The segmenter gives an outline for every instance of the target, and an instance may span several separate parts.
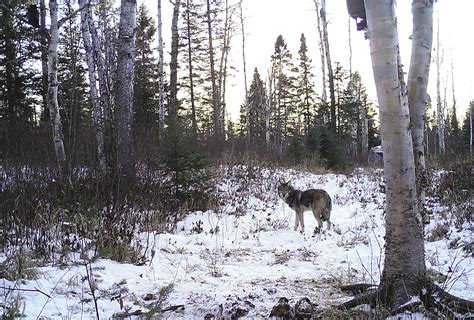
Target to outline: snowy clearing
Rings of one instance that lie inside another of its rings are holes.
[[[201,318],[207,315],[224,316],[268,317],[272,308],[282,296],[294,303],[305,296],[322,307],[341,303],[351,298],[338,289],[339,285],[359,282],[378,283],[383,262],[384,230],[384,194],[380,191],[381,171],[356,170],[351,176],[336,174],[317,175],[301,171],[238,167],[222,167],[222,176],[218,187],[223,200],[218,211],[194,212],[178,223],[175,233],[146,233],[140,235],[141,241],[149,243],[148,263],[138,266],[101,259],[93,263],[88,271],[82,262],[84,257],[75,256],[76,264],[60,267],[45,266],[40,268],[38,278],[15,283],[0,279],[0,293],[6,299],[18,299],[27,319],[79,318],[88,319],[96,316],[92,286],[100,317],[107,318],[126,312],[137,315],[148,312],[156,306],[163,308],[176,306],[162,315],[166,318]],[[472,257],[462,249],[464,244],[473,242],[473,225],[465,224],[460,228],[450,227],[445,237],[436,241],[426,241],[426,265],[432,274],[440,276],[449,292],[467,299],[474,299],[474,265]],[[331,217],[333,228],[328,231],[325,223],[321,234],[312,233],[317,224],[310,211],[305,213],[306,234],[293,231],[294,212],[277,197],[276,189],[279,179],[290,181],[297,189],[322,188],[329,193],[333,202]],[[445,222],[439,218],[445,210],[431,198],[433,214],[430,224],[425,227],[427,239],[432,239],[430,231]],[[4,289],[10,287],[33,290],[12,292]],[[87,272],[96,283],[87,282]]]

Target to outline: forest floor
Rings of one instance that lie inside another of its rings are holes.
[[[140,266],[100,259],[84,267],[84,256],[74,256],[72,263],[59,267],[48,265],[36,268],[38,273],[35,279],[16,282],[0,279],[0,296],[18,301],[26,318],[55,319],[95,318],[97,312],[102,319],[122,315],[152,315],[161,310],[161,316],[168,318],[240,317],[267,317],[280,297],[285,297],[293,304],[304,296],[321,307],[339,304],[352,298],[338,288],[342,285],[361,282],[378,284],[383,266],[384,229],[384,194],[381,189],[382,175],[380,170],[357,169],[350,175],[334,174],[318,175],[302,171],[235,166],[221,168],[218,189],[222,200],[216,211],[192,212],[179,222],[174,233],[143,233],[138,236],[147,250],[148,261]],[[472,256],[474,226],[472,222],[454,226],[451,209],[440,205],[436,198],[428,198],[428,206],[432,212],[431,221],[425,228],[426,264],[430,275],[444,288],[451,293],[469,300],[474,299],[474,262]],[[325,189],[333,199],[331,218],[333,227],[318,234],[313,233],[317,223],[310,212],[305,213],[305,234],[293,230],[295,213],[278,197],[276,189],[280,179],[288,181],[297,189],[318,188]],[[22,289],[8,296],[6,288],[11,287]],[[0,254],[0,262],[6,259]]]

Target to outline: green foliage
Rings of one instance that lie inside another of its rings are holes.
[[[161,156],[161,162],[168,176],[167,181],[164,187],[168,206],[173,210],[180,208],[186,207],[190,209],[205,209],[213,194],[213,187],[209,167],[211,163],[191,133],[189,129],[182,127],[179,123],[173,128],[169,128],[165,141],[164,149]]]

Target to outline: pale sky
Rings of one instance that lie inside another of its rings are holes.
[[[321,75],[315,8],[312,0],[243,0],[246,35],[247,81],[250,87],[254,68],[257,67],[262,77],[266,78],[270,63],[270,57],[274,50],[274,46],[277,36],[281,34],[288,45],[289,49],[296,59],[301,32],[305,34],[310,57],[312,57],[317,84],[316,91],[319,95],[321,91],[320,79]],[[452,106],[451,61],[453,61],[455,90],[458,112],[458,116],[464,116],[470,100],[474,100],[474,60],[473,56],[474,46],[472,33],[474,32],[474,0],[440,0],[435,4],[433,46],[436,47],[436,21],[439,10],[441,44],[443,59],[441,89],[442,95],[447,85],[447,95],[448,107]],[[339,61],[345,70],[349,70],[348,23],[346,0],[326,0],[331,57],[333,62]],[[369,41],[364,39],[364,32],[356,32],[355,21],[351,19],[352,53],[352,68],[361,74],[363,82],[368,89],[369,99],[375,101],[376,97],[370,58]],[[238,118],[239,109],[244,99],[244,92],[241,51],[241,38],[240,33],[234,36],[232,46],[232,63],[236,70],[234,78],[229,80],[228,95],[226,99],[229,113],[234,120]],[[409,38],[412,29],[411,0],[397,0],[398,29],[401,53],[405,71],[407,74],[412,44]],[[163,33],[166,44],[170,43],[169,35],[171,16],[169,1],[162,0],[164,9],[163,14]],[[433,59],[431,67],[429,89],[433,105],[436,105],[436,67]],[[156,18],[156,2],[147,0],[146,3],[152,15]]]

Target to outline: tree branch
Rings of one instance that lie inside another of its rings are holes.
[[[34,289],[16,288],[12,287],[8,287],[0,286],[0,289],[15,291],[30,292],[36,292],[40,293],[44,295],[48,298],[50,299],[52,297],[46,293],[45,292],[40,290],[35,287]]]
[[[90,5],[90,1],[89,1],[77,9],[69,15],[63,18],[58,21],[58,26],[59,28],[66,22],[71,19],[81,11],[87,7],[91,6]]]

